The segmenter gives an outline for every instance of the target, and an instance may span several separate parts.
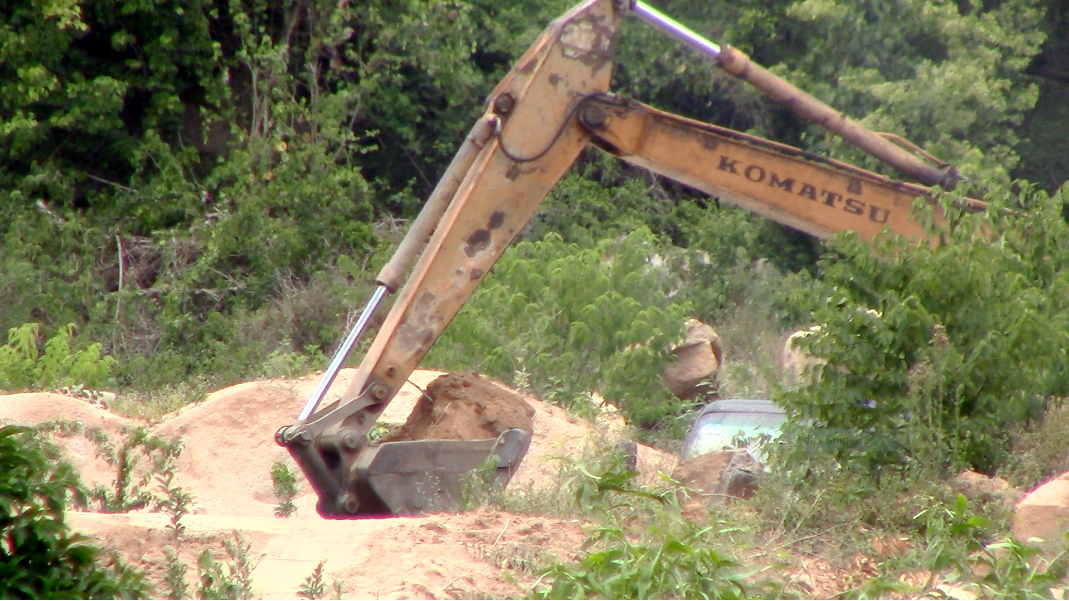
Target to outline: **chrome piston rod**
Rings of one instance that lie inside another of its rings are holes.
[[[335,353],[330,364],[324,373],[298,418],[299,423],[307,420],[314,412],[336,378],[346,358],[355,344],[363,334],[371,318],[388,291],[386,285],[379,285],[354,326],[350,331],[343,343]]]
[[[720,58],[721,53],[721,47],[706,39],[697,33],[650,6],[639,0],[634,0],[630,8],[636,16],[664,32],[670,37],[714,59]]]

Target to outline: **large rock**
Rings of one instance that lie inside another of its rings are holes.
[[[806,351],[798,346],[799,340],[820,337],[823,332],[821,325],[816,325],[808,328],[796,331],[789,336],[784,344],[782,361],[787,381],[790,385],[802,384],[800,385],[811,384],[814,377],[826,363],[825,359],[810,356]]]
[[[1065,534],[1069,529],[1069,471],[1038,487],[1024,498],[1018,505],[1015,513],[1013,530],[1016,537],[1023,542],[1034,537],[1043,539],[1048,547],[1056,547],[1061,543]]]
[[[714,380],[723,359],[723,346],[720,338],[713,328],[695,319],[687,321],[687,333],[684,343],[672,351],[676,358],[663,372],[662,379],[666,387],[681,399],[691,399],[703,393],[711,391],[712,387],[709,383]]]
[[[681,463],[673,470],[672,477],[683,486],[690,490],[692,499],[697,497],[706,504],[725,503],[734,498],[751,498],[756,490],[759,476],[762,472],[762,468],[746,450],[729,450],[707,453]]]

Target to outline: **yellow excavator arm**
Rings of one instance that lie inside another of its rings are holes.
[[[926,187],[899,181],[763,139],[676,116],[608,94],[617,30],[630,12],[713,57],[719,65],[926,185],[953,185],[958,176],[951,168],[927,164],[765,71],[731,48],[715,46],[637,0],[586,0],[553,22],[489,96],[485,115],[477,122],[391,260],[377,278],[379,288],[337,353],[296,422],[279,430],[275,440],[289,450],[320,496],[319,511],[325,517],[348,517],[370,513],[405,513],[454,507],[459,500],[461,476],[495,458],[500,481],[506,482],[525,454],[532,433],[510,429],[497,438],[481,441],[430,440],[368,444],[367,432],[476,288],[587,145],[593,144],[629,162],[821,238],[848,229],[870,238],[885,228],[911,236],[925,235],[909,218],[912,200],[928,197]],[[328,407],[319,406],[347,356],[387,293],[400,291],[346,392]],[[405,274],[418,253],[418,262],[406,281]]]

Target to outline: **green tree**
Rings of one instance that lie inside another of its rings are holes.
[[[520,243],[507,252],[429,354],[427,363],[481,371],[530,388],[544,398],[579,408],[590,405],[576,403],[595,392],[618,405],[631,424],[649,428],[666,425],[670,418],[686,410],[660,382],[660,371],[668,361],[670,348],[682,339],[684,323],[691,307],[674,301],[668,294],[675,279],[655,263],[660,246],[647,228],[638,229],[625,238],[600,241],[591,246],[565,243],[558,235],[549,234],[541,241]]]
[[[991,184],[989,199],[994,203],[986,215],[953,215],[950,229],[942,231],[943,242],[935,247],[888,235],[869,246],[850,234],[837,236],[821,265],[821,279],[804,299],[821,331],[804,343],[810,353],[829,363],[811,385],[779,397],[797,421],[856,437],[856,445],[833,449],[843,458],[860,457],[873,465],[939,460],[991,473],[1005,460],[1014,426],[1042,416],[1048,398],[1069,391],[1065,350],[1069,344],[1069,308],[1065,301],[1069,281],[1064,270],[1069,258],[1067,227],[1060,214],[1062,201],[1028,189],[1018,195]]]

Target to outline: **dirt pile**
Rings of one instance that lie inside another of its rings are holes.
[[[1014,517],[1013,530],[1018,539],[1026,541],[1034,537],[1044,540],[1044,545],[1051,549],[1057,549],[1062,542],[1065,534],[1069,532],[1069,471],[1042,484],[1023,498],[1017,506]]]
[[[324,560],[324,581],[329,593],[334,580],[343,582],[345,599],[425,599],[522,597],[538,576],[533,570],[536,561],[574,561],[585,537],[580,521],[575,520],[510,514],[482,510],[465,514],[342,521],[303,518],[287,519],[234,516],[189,516],[183,521],[187,531],[177,551],[184,562],[194,566],[201,549],[209,548],[224,561],[223,540],[233,540],[235,530],[250,545],[254,599],[294,599],[306,577]],[[162,580],[166,561],[164,547],[175,544],[165,515],[145,513],[119,514],[81,514],[70,515],[73,526],[139,564],[156,581]],[[197,575],[191,571],[188,576],[195,587]],[[511,578],[502,577],[505,569],[511,572]]]
[[[426,394],[422,395],[408,419],[399,431],[387,438],[385,442],[410,441],[429,439],[460,440],[480,440],[494,438],[509,429],[517,428],[530,432],[534,431],[533,420],[536,410],[519,395],[482,378],[477,374],[469,372],[457,372],[440,376],[427,387]]]
[[[23,393],[0,396],[0,424],[45,425],[51,430],[51,437],[66,458],[78,467],[83,482],[90,488],[98,485],[112,487],[115,470],[104,457],[102,442],[121,440],[123,432],[141,425],[137,422],[111,413],[90,403],[88,399],[79,399],[55,393]]]
[[[316,376],[293,380],[271,380],[240,384],[214,393],[156,424],[141,423],[108,413],[83,399],[48,393],[0,396],[0,422],[34,424],[58,420],[81,424],[79,432],[56,429],[52,435],[89,482],[110,485],[115,479],[117,469],[97,457],[98,445],[85,432],[103,432],[114,447],[123,443],[123,428],[142,426],[158,437],[182,440],[184,449],[178,460],[175,484],[193,495],[192,514],[184,517],[183,559],[195,566],[195,554],[208,545],[218,551],[234,529],[240,531],[251,544],[250,558],[256,566],[251,579],[257,598],[293,598],[304,580],[324,558],[328,585],[336,577],[345,583],[346,597],[422,598],[522,596],[536,575],[523,571],[548,558],[571,559],[583,542],[582,524],[569,520],[483,511],[471,513],[344,521],[324,521],[315,511],[316,497],[302,474],[298,476],[297,514],[287,519],[274,517],[275,498],[270,481],[270,467],[277,459],[292,463],[287,453],[272,440],[278,427],[292,423],[318,381]],[[509,486],[530,490],[553,488],[563,459],[577,458],[598,445],[615,443],[604,433],[621,431],[619,425],[589,423],[573,418],[563,410],[471,374],[461,374],[432,385],[442,372],[417,370],[380,417],[380,423],[402,429],[427,388],[437,401],[415,412],[412,429],[424,428],[416,436],[488,438],[511,426],[533,430],[531,448]],[[162,573],[164,545],[172,544],[167,515],[143,511],[124,514],[72,514],[75,528],[120,551],[126,558],[157,576]],[[651,482],[674,468],[674,456],[639,444],[637,464],[644,480]],[[343,369],[332,390],[346,390],[356,371]]]

